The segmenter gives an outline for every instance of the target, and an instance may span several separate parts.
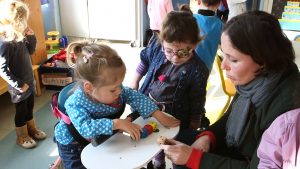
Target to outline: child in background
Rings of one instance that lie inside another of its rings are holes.
[[[204,40],[202,40],[196,48],[195,50],[198,55],[201,59],[206,65],[209,70],[210,71],[211,71],[220,40],[221,35],[223,27],[223,23],[220,19],[216,14],[216,12],[221,3],[221,0],[198,0],[199,6],[199,8],[198,13],[194,14],[194,16],[200,29],[200,36],[204,36]]]
[[[158,38],[157,35],[160,31],[161,29],[161,25],[164,19],[167,15],[169,12],[173,11],[172,0],[148,0],[147,10],[149,18],[151,34],[148,34],[151,36],[147,36],[146,39],[144,46],[146,46],[150,43],[157,41]]]
[[[257,154],[260,160],[259,161],[258,169],[295,169],[300,167],[300,109],[295,109],[281,115],[274,120],[270,126],[264,133],[257,151]]]
[[[165,114],[158,110],[158,108],[150,99],[134,90],[123,86],[122,83],[124,79],[126,68],[122,60],[114,50],[105,45],[86,42],[75,42],[70,44],[68,48],[67,61],[70,61],[71,53],[75,55],[76,60],[75,71],[77,87],[74,88],[74,93],[69,96],[65,103],[66,113],[69,117],[72,124],[82,137],[86,139],[91,139],[101,135],[111,135],[114,130],[123,130],[130,134],[132,140],[139,140],[142,127],[133,123],[126,119],[119,119],[123,112],[119,112],[127,102],[134,110],[138,111],[143,118],[147,118],[151,116],[157,119],[163,125],[167,127],[174,127],[179,125],[179,120]],[[61,119],[55,128],[55,138],[57,142],[59,153],[64,165],[65,169],[84,168],[81,162],[80,157],[81,152],[84,147],[75,140],[73,135],[69,131],[66,123]]]
[[[153,31],[160,31],[161,27],[161,25],[164,19],[169,12],[173,11],[172,2],[172,0],[148,0],[148,4],[147,9],[149,17],[150,23],[150,29]]]
[[[221,3],[217,11],[217,16],[221,19],[223,23],[226,23],[228,19],[229,11],[228,7],[227,0],[221,0]]]
[[[183,5],[188,5],[189,7],[190,3],[190,0],[172,0],[173,8],[175,11],[179,11],[182,4]]]
[[[201,39],[199,35],[199,29],[196,21],[190,12],[172,11],[167,16],[163,23],[159,38],[161,40],[151,44],[141,51],[140,55],[141,61],[136,71],[131,87],[134,89],[139,89],[139,83],[142,77],[147,74],[147,75],[143,84],[139,91],[148,96],[159,106],[161,110],[170,114],[180,120],[180,130],[177,138],[187,129],[197,129],[201,127],[207,127],[209,122],[205,115],[206,86],[209,72],[205,65],[197,55],[194,50]],[[155,168],[165,168],[164,154],[162,152],[152,161]],[[132,117],[136,115],[136,113],[129,115]]]
[[[29,15],[29,10],[26,4],[19,1],[7,1],[5,0],[0,2],[0,68],[1,66],[0,75],[8,84],[8,90],[11,96],[11,100],[15,105],[16,112],[14,120],[16,129],[17,139],[16,143],[24,148],[32,148],[36,146],[36,143],[34,139],[41,140],[46,138],[46,134],[37,128],[33,116],[35,86],[30,55],[34,53],[36,45],[36,38],[33,31],[28,27],[27,23]]]

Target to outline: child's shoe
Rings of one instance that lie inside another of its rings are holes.
[[[37,145],[35,141],[28,135],[27,125],[25,125],[21,127],[16,127],[16,134],[17,136],[16,143],[22,147],[27,149],[35,147]]]
[[[26,122],[29,134],[30,134],[30,137],[31,135],[34,139],[41,140],[45,139],[47,137],[46,133],[36,127],[34,119],[30,120]]]

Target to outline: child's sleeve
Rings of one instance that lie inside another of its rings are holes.
[[[206,110],[205,111],[206,94],[206,90],[207,82],[209,74],[208,70],[203,64],[203,68],[201,69],[196,70],[194,74],[191,74],[192,77],[190,78],[192,79],[190,83],[191,87],[190,87],[188,92],[189,98],[189,102],[191,109],[191,114],[190,119],[192,123],[199,123],[199,125],[201,121],[201,117],[205,116]]]
[[[284,153],[282,150],[284,143],[284,139],[282,138],[289,138],[287,134],[287,128],[284,122],[284,116],[281,116],[275,120],[268,129],[264,132],[262,136],[261,141],[257,150],[257,155],[259,159],[259,162],[258,169],[273,168],[281,168],[283,164],[283,159],[284,161],[282,154]]]
[[[143,94],[132,89],[127,87],[124,87],[121,96],[126,99],[125,100],[126,104],[129,104],[133,110],[139,112],[140,115],[144,118],[148,118],[154,111],[158,110],[158,108],[154,102],[149,98]]]
[[[143,65],[148,69],[149,66],[152,62],[154,58],[156,53],[158,53],[157,50],[161,50],[161,46],[158,38],[158,35],[153,35],[149,41],[149,43],[147,47],[140,52],[140,59]]]
[[[30,55],[32,55],[35,51],[37,40],[36,41],[36,36],[34,35],[27,35],[26,38],[26,45]]]
[[[13,50],[9,45],[8,43],[0,43],[0,76],[11,86],[15,88],[20,91],[22,86],[24,85],[24,81],[23,83],[18,77],[17,79],[9,70],[9,61],[10,55],[15,51],[11,51]]]

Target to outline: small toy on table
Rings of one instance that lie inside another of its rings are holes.
[[[159,132],[159,129],[157,127],[157,123],[155,122],[148,122],[142,129],[141,134],[141,138],[146,138],[146,137],[154,132]]]

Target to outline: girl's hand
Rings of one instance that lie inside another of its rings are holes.
[[[26,92],[29,88],[29,85],[25,83],[24,84],[21,88],[21,93],[22,93]]]
[[[31,28],[27,27],[24,32],[25,35],[34,35],[34,32]]]
[[[177,119],[164,113],[161,111],[158,110],[156,111],[153,113],[152,112],[152,117],[153,117],[159,121],[163,126],[168,127],[175,127],[179,125],[180,123],[181,122]]]
[[[192,147],[199,150],[204,152],[208,152],[210,151],[210,147],[211,141],[209,137],[207,136],[209,135],[204,135],[200,137],[190,146]]]
[[[176,141],[172,139],[168,139],[168,143],[169,141],[170,145],[160,145],[161,149],[163,149],[166,156],[169,159],[174,163],[178,165],[185,165],[187,162],[192,152],[193,148],[180,142]]]
[[[141,131],[142,131],[141,126],[140,126],[125,119],[114,119],[113,122],[114,126],[114,130],[118,129],[121,130],[122,130],[126,132],[130,135],[133,140],[138,140],[140,139]]]

